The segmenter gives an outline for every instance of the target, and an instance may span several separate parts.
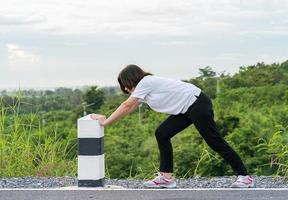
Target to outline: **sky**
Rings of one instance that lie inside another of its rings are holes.
[[[223,72],[232,74],[238,71],[240,66],[254,65],[258,62],[273,63],[281,63],[288,59],[288,0],[148,0],[44,0],[10,0],[0,2],[0,89],[20,88],[37,88],[70,87],[87,85],[110,86],[117,86],[117,75],[127,64],[135,64],[147,71],[159,76],[180,79],[189,79],[199,75],[199,69],[210,65],[218,74]]]

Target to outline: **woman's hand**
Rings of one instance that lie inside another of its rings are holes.
[[[94,114],[90,114],[91,119],[96,120],[98,120],[101,126],[105,126],[106,125],[105,120],[106,122],[106,116],[104,115],[96,114],[92,113]]]

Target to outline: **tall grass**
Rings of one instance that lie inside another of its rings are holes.
[[[264,138],[259,139],[259,143],[257,146],[257,151],[259,152],[263,152],[263,154],[268,156],[270,160],[271,161],[265,165],[269,165],[271,168],[276,166],[275,175],[280,176],[288,176],[288,144],[287,146],[288,140],[287,134],[288,132],[288,127],[284,127],[280,125],[279,125],[275,127],[276,131],[269,137],[264,139]]]
[[[76,157],[75,152],[73,157],[67,155],[71,154],[71,151],[75,150],[77,146],[77,136],[66,139],[62,138],[62,136],[58,134],[59,132],[57,123],[53,126],[43,127],[41,120],[41,114],[38,112],[21,114],[19,113],[21,105],[26,102],[21,102],[21,93],[20,91],[16,97],[13,105],[6,106],[1,97],[0,100],[0,177],[21,176],[64,176],[68,175],[75,176],[77,171]]]
[[[41,116],[41,112],[21,113],[21,106],[28,104],[22,101],[22,95],[21,92],[15,97],[12,105],[6,105],[0,96],[0,177],[29,176],[77,176],[77,142],[76,127],[70,124],[65,124],[68,120],[64,117],[48,123],[44,126]],[[105,173],[107,178],[113,178],[120,175],[124,178],[133,179],[145,179],[152,178],[154,173],[158,170],[159,159],[156,145],[148,138],[145,149],[149,154],[141,152],[138,143],[144,141],[143,137],[148,137],[148,134],[142,137],[139,133],[137,138],[134,130],[127,131],[127,125],[121,128],[114,126],[111,131],[107,130],[106,154]],[[254,143],[253,152],[260,152],[259,157],[246,157],[254,161],[258,160],[260,165],[256,166],[261,173],[269,170],[266,174],[281,175],[288,176],[288,139],[287,135],[288,131],[288,127],[279,125],[273,130],[269,128],[266,134],[262,135],[260,139]],[[198,139],[195,136],[189,137],[187,141],[184,136],[178,143],[181,148],[178,153],[186,156],[186,158],[179,157],[180,164],[184,166],[182,171],[178,171],[177,167],[174,169],[176,174],[183,178],[211,173],[211,166],[224,167],[227,165],[221,164],[222,160],[212,153],[206,143],[202,141],[199,146],[185,146],[182,144]],[[145,125],[150,127],[141,132],[142,128],[136,129],[136,132],[143,133],[153,130],[154,126],[153,121],[156,115],[149,115],[150,121]],[[138,149],[136,154],[133,148],[129,149],[133,154],[126,156],[127,152],[121,154],[121,148],[134,147]],[[249,132],[258,127],[257,131],[260,132],[264,130],[262,123],[258,126],[248,127]],[[242,129],[236,137],[249,137],[244,135],[246,129]],[[126,118],[125,123],[130,124],[135,118]],[[196,155],[191,153],[187,155],[188,151],[197,151]],[[145,161],[147,155],[151,156],[151,160]],[[237,146],[240,146],[242,140],[238,140]],[[129,141],[131,135],[134,140]],[[138,154],[144,157],[139,157],[135,158]],[[121,135],[119,132],[126,133]],[[54,112],[48,112],[53,115]],[[35,107],[38,105],[30,105]],[[259,166],[262,164],[266,166]]]

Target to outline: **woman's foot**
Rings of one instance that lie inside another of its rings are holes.
[[[159,172],[158,172],[156,177],[153,180],[145,181],[143,185],[144,185],[145,188],[176,188],[176,183],[174,177],[168,178],[167,178]]]
[[[244,176],[240,175],[236,178],[238,179],[230,186],[233,188],[248,188],[255,187],[255,185],[253,177],[249,175]]]

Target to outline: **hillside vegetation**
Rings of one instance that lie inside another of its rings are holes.
[[[118,88],[100,88],[94,86],[80,89],[58,88],[54,91],[50,90],[43,91],[27,90],[17,91],[17,93],[1,92],[0,107],[0,176],[77,176],[77,131],[76,122],[79,117],[83,116],[83,102],[86,101],[86,113],[97,113],[104,114],[108,117],[128,96],[120,93]],[[238,73],[231,75],[222,73],[219,77],[209,66],[199,70],[199,76],[186,81],[198,86],[212,98],[215,111],[215,119],[222,135],[228,142],[240,155],[251,174],[260,175],[288,175],[288,61],[281,63],[267,64],[261,63],[251,66],[241,67]],[[158,170],[159,162],[159,154],[154,134],[157,127],[169,115],[155,112],[144,103],[140,108],[121,120],[105,128],[105,144],[106,178],[149,178]],[[174,168],[177,177],[188,178],[196,175],[205,176],[220,176],[233,174],[229,165],[216,153],[210,149],[192,125],[172,138],[174,150]]]

